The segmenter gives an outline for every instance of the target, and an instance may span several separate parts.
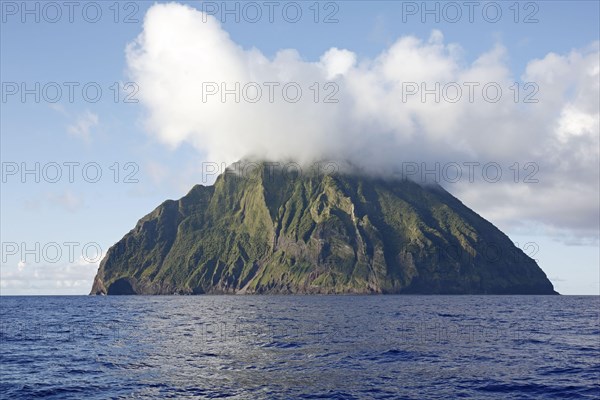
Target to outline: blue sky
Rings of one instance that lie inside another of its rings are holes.
[[[55,23],[47,21],[56,14],[42,2],[27,2],[27,7],[40,9],[39,23],[33,14],[24,15],[21,2],[3,2],[0,47],[2,94],[0,130],[3,177],[1,195],[1,231],[3,251],[0,273],[2,294],[88,294],[97,265],[94,255],[82,256],[84,244],[97,244],[104,252],[134,226],[137,220],[168,198],[179,198],[200,181],[201,162],[223,161],[208,143],[214,137],[192,132],[180,141],[168,137],[166,132],[174,123],[155,124],[157,99],[142,85],[133,97],[138,103],[126,103],[124,84],[131,81],[139,86],[157,66],[141,56],[138,70],[128,63],[126,47],[142,33],[144,16],[154,2],[80,2],[70,22],[64,2],[57,2],[63,15]],[[268,20],[263,2],[257,2],[264,15],[256,24],[216,12],[216,19],[228,18],[217,30],[229,33],[229,40],[249,54],[254,48],[277,68],[282,66],[274,60],[282,49],[295,49],[300,60],[294,64],[307,70],[332,48],[349,50],[356,61],[350,71],[355,75],[374,76],[383,71],[371,66],[401,38],[410,36],[422,41],[412,49],[416,52],[432,51],[436,31],[443,35],[443,49],[436,57],[444,63],[451,58],[454,69],[467,72],[482,55],[499,46],[504,50],[499,64],[518,82],[536,76],[545,79],[539,94],[539,114],[548,103],[561,110],[577,107],[577,94],[586,83],[574,82],[559,95],[553,92],[552,77],[579,74],[580,59],[596,55],[599,36],[599,3],[595,1],[490,2],[477,2],[472,23],[462,2],[456,2],[464,15],[456,22],[444,21],[444,2],[427,4],[440,9],[440,23],[431,15],[421,16],[420,2],[371,1],[323,2],[297,2],[303,14],[297,23],[288,22],[280,11],[290,3],[278,1],[273,23]],[[497,144],[507,147],[497,159],[503,167],[527,161],[540,163],[540,185],[443,184],[446,188],[520,244],[533,243],[528,249],[562,294],[598,294],[600,286],[597,212],[598,174],[597,153],[585,154],[586,165],[555,170],[557,163],[583,159],[578,146],[564,140],[556,161],[548,161],[545,141],[525,130],[514,141]],[[56,81],[63,90],[58,102],[46,101],[56,96],[51,84],[38,103],[34,95],[8,94],[16,85],[34,89],[37,81],[41,88]],[[483,143],[467,158],[457,150],[452,161],[496,161]],[[86,101],[80,88],[89,83],[103,90],[98,102]],[[33,175],[9,174],[13,166],[33,168],[40,163],[39,183]],[[183,2],[200,11],[224,6],[222,2]],[[165,28],[176,30],[178,24],[161,11],[156,15]],[[99,168],[103,176],[96,182],[82,174],[82,166],[87,164],[90,175]],[[77,243],[74,260],[69,260],[64,242]],[[49,182],[55,171],[53,162],[61,166],[62,178],[55,183]],[[173,88],[173,103],[187,97],[179,88]],[[86,21],[93,17],[96,3],[103,12],[97,23]],[[503,13],[497,22],[489,22],[495,8],[497,4]],[[51,253],[58,242],[63,255],[55,262]],[[172,43],[173,53],[186,50],[182,40]],[[71,103],[64,81],[76,85]],[[67,165],[74,165],[73,182],[69,182]],[[227,2],[228,7],[243,9],[245,3]],[[588,110],[585,117],[597,122],[598,114]],[[344,73],[339,82],[351,85],[350,75]],[[337,22],[324,23],[325,15],[332,13]],[[437,159],[424,148],[419,149],[428,160]],[[35,251],[23,257],[22,244]],[[203,30],[189,40],[203,41]],[[216,48],[214,58],[228,56]],[[164,67],[159,74],[178,74]],[[318,24],[314,22],[314,9],[319,8]],[[543,60],[535,68],[531,67],[532,60]],[[597,143],[597,130],[588,141]],[[457,47],[458,56],[447,56]],[[581,207],[575,200],[586,198]],[[36,243],[40,260],[35,261]],[[525,23],[527,17],[538,22]],[[141,47],[156,45],[149,41]],[[190,116],[190,126],[197,122]],[[201,129],[215,129],[216,124]]]

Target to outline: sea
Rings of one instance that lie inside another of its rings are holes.
[[[0,395],[2,399],[434,399],[600,399],[600,296],[353,296],[208,296],[199,296],[80,296],[0,297]]]

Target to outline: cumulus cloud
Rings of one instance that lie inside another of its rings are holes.
[[[80,295],[89,293],[90,285],[98,268],[99,262],[92,262],[80,256],[78,259],[71,263],[67,262],[49,263],[40,263],[28,264],[21,260],[15,268],[3,263],[0,267],[0,290],[2,294],[75,294]]]
[[[0,292],[3,294],[11,294],[15,293],[26,294],[88,294],[91,284],[98,269],[98,262],[91,262],[81,257],[72,263],[63,262],[55,263],[42,263],[29,265],[22,261],[18,263],[17,268],[12,267],[8,264],[2,264],[0,267]]]
[[[385,173],[398,168],[405,162],[497,162],[506,174],[514,163],[536,162],[539,182],[528,186],[513,179],[494,183],[461,181],[449,189],[486,217],[495,216],[509,224],[525,219],[588,236],[597,235],[599,134],[599,43],[564,54],[553,54],[530,61],[521,75],[510,70],[507,63],[509,50],[498,44],[467,64],[460,44],[446,43],[442,31],[433,31],[429,38],[402,36],[374,58],[361,58],[349,49],[330,48],[317,60],[307,61],[294,49],[283,49],[270,58],[254,47],[246,49],[234,42],[216,19],[188,6],[171,3],[151,6],[145,17],[142,33],[126,48],[129,73],[140,88],[138,97],[147,110],[146,129],[172,148],[187,143],[196,147],[209,160],[229,163],[250,155],[273,161],[290,160],[306,163],[323,159],[346,160],[372,173]],[[503,199],[503,210],[492,209],[499,206],[498,197]],[[302,91],[301,97],[295,96],[298,88]]]

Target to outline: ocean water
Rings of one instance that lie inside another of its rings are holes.
[[[505,399],[551,398],[600,399],[600,334],[599,321],[600,297],[542,296],[247,296],[93,297],[0,297],[0,392],[3,399],[212,398],[252,399],[361,399],[415,399],[490,398]]]

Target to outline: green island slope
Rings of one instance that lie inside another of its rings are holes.
[[[167,200],[139,221],[136,226],[109,250],[101,262],[91,290],[91,294],[306,294],[361,293],[406,294],[556,294],[545,273],[502,232],[438,185],[420,185],[409,180],[376,178],[357,174],[320,174],[313,171],[294,175],[264,162],[242,176],[231,173],[220,174],[213,186],[196,185],[180,201]]]

